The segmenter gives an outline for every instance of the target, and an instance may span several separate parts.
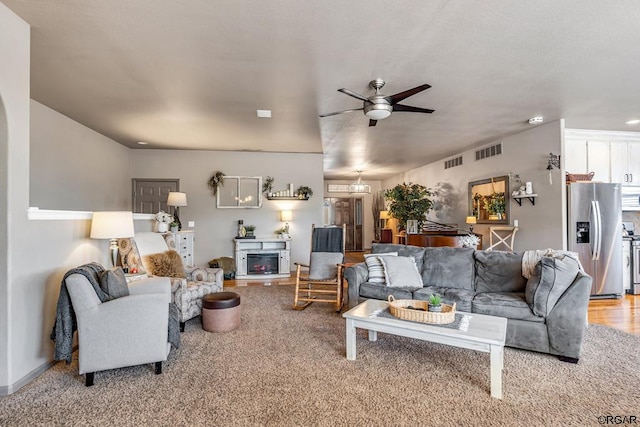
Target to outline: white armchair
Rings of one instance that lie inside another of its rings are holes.
[[[186,278],[171,278],[171,286],[172,300],[177,306],[180,316],[180,330],[184,331],[184,322],[202,314],[202,299],[205,295],[216,292],[221,292],[223,288],[223,269],[217,268],[186,267],[185,272]],[[169,247],[160,233],[143,232],[136,234],[134,238],[124,238],[118,239],[119,250],[122,264],[130,268],[135,267],[140,272],[148,272],[152,270],[146,263],[145,256],[168,251]]]
[[[87,386],[93,385],[95,372],[118,368],[151,363],[155,363],[155,373],[160,374],[162,370],[162,362],[167,360],[170,349],[168,340],[169,304],[171,298],[169,278],[149,278],[129,284],[130,295],[104,302],[101,302],[89,280],[81,274],[70,274],[65,281],[77,320],[79,353],[79,375],[85,374],[85,381]]]

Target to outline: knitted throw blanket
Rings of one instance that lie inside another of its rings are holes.
[[[522,276],[528,279],[533,275],[536,264],[540,261],[542,257],[552,257],[561,259],[565,257],[565,256],[573,259],[577,262],[580,270],[584,271],[583,267],[580,262],[578,253],[569,251],[556,250],[548,248],[543,250],[531,250],[523,252],[522,265]]]
[[[55,342],[54,351],[54,360],[65,360],[68,365],[72,362],[73,342],[73,335],[77,329],[77,324],[76,317],[66,285],[66,278],[73,274],[80,274],[87,278],[102,303],[111,299],[109,295],[103,291],[99,284],[99,275],[105,270],[103,266],[98,263],[93,262],[70,270],[63,277],[57,306],[55,322],[50,337]],[[173,302],[169,306],[169,316],[168,341],[172,344],[174,348],[179,348],[180,340],[179,311]]]

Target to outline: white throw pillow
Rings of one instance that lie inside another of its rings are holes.
[[[382,262],[380,261],[380,257],[390,256],[397,257],[399,253],[395,252],[390,252],[388,253],[372,254],[368,254],[364,255],[365,261],[367,265],[368,271],[368,277],[367,281],[373,283],[386,283],[386,278],[384,272],[384,268]]]
[[[386,286],[390,287],[409,288],[413,290],[419,289],[423,287],[422,279],[415,263],[414,257],[399,257],[381,257],[380,259],[384,267],[384,271],[386,280]]]

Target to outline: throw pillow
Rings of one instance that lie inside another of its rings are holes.
[[[337,266],[344,261],[344,257],[342,253],[338,252],[312,252],[310,258],[309,280],[328,280],[337,278]]]
[[[124,270],[120,267],[116,267],[112,269],[103,271],[99,275],[99,283],[100,287],[108,297],[107,301],[129,295],[129,289],[126,280]]]
[[[386,286],[391,287],[395,287],[408,288],[414,290],[419,289],[423,287],[422,279],[415,263],[415,259],[412,257],[403,257],[399,256],[395,257],[391,256],[392,257],[379,257],[384,267],[386,282]]]
[[[474,253],[475,258],[476,278],[476,292],[480,293],[493,292],[523,292],[526,285],[526,280],[522,275],[522,263],[523,253],[488,250],[479,250]]]
[[[525,290],[525,298],[534,313],[538,316],[547,316],[560,298],[573,282],[579,271],[579,266],[575,259],[567,257],[562,258],[548,257],[543,257],[536,266],[533,274],[527,282]]]
[[[368,270],[368,277],[367,282],[376,283],[386,283],[386,278],[384,272],[384,267],[379,257],[388,256],[398,256],[398,252],[390,252],[388,253],[372,254],[368,254],[364,255],[365,260]]]
[[[171,250],[164,252],[155,254],[147,255],[145,259],[147,265],[151,271],[148,271],[149,274],[162,277],[179,278],[186,278],[186,276],[181,256],[176,251]]]

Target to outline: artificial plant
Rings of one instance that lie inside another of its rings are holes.
[[[408,220],[418,220],[418,229],[421,229],[426,220],[426,214],[433,208],[433,202],[429,197],[434,194],[431,189],[419,184],[409,184],[403,183],[384,191],[384,196],[389,202],[389,211],[392,216],[398,220],[401,228],[404,229]]]

